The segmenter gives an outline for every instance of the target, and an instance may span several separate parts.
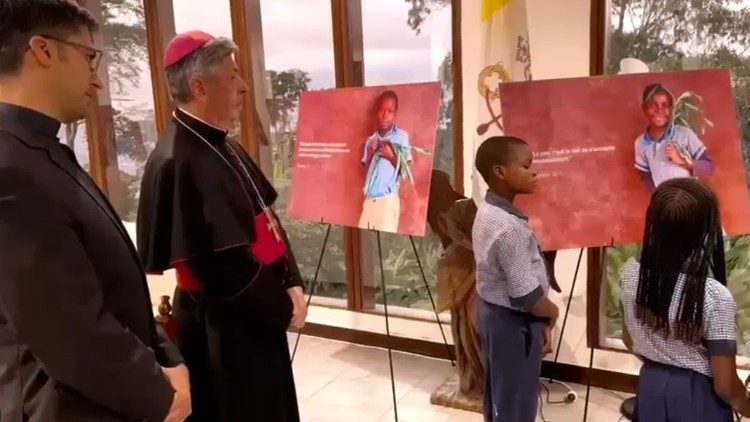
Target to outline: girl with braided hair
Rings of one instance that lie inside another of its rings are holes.
[[[732,421],[733,410],[750,417],[750,403],[736,371],[735,303],[727,288],[722,233],[717,198],[706,184],[691,178],[679,178],[666,181],[655,190],[648,209],[640,264],[632,261],[624,266],[621,275],[621,302],[624,318],[623,336],[627,346],[643,360],[634,420],[653,422],[709,421]]]

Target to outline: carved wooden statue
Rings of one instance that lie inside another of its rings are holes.
[[[170,297],[165,295],[160,297],[161,301],[158,310],[158,314],[155,318],[157,324],[161,326],[168,338],[173,342],[177,340],[178,330],[177,323],[172,314],[172,307],[170,301]]]
[[[454,190],[451,184],[450,177],[447,173],[439,170],[432,171],[428,203],[427,220],[431,230],[438,236],[444,249],[451,243],[450,237],[444,232],[444,228],[440,221],[442,215],[446,213],[455,201],[466,198]]]
[[[478,336],[476,315],[477,295],[475,288],[475,263],[471,240],[472,225],[478,209],[471,199],[464,199],[455,202],[443,217],[445,232],[452,241],[438,262],[437,286],[439,311],[451,310],[452,328],[459,374],[459,388],[461,393],[470,398],[481,398],[483,390],[484,380],[480,346]]]

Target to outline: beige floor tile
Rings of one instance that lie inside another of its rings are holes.
[[[294,364],[295,377],[299,398],[302,420],[308,422],[387,422],[393,420],[392,395],[386,351],[316,338],[306,337],[304,350],[300,345],[300,354]],[[403,422],[482,422],[482,416],[476,413],[434,406],[429,403],[429,395],[455,370],[448,362],[401,353],[393,352],[399,420]],[[619,405],[626,395],[592,388],[588,422],[616,422],[619,418]],[[544,416],[551,422],[578,422],[582,420],[586,386],[572,385],[578,396],[577,402],[567,405],[544,405]],[[551,400],[561,400],[567,389],[553,384]]]
[[[451,416],[449,410],[445,409],[427,406],[399,406],[398,409],[399,422],[447,422]],[[380,419],[383,422],[391,422],[395,420],[393,411],[389,410],[387,414]]]
[[[345,406],[339,406],[335,407],[330,406],[326,407],[317,407],[310,413],[303,413],[302,418],[303,421],[316,422],[378,422],[382,419],[383,412],[374,411],[374,409],[356,408]],[[300,410],[304,412],[304,407]]]
[[[295,374],[296,386],[296,391],[298,399],[303,401],[311,397],[336,380],[335,376],[323,374],[309,374],[300,376],[299,374]]]
[[[482,422],[484,418],[480,415],[475,413],[461,412],[463,413],[452,415],[448,420],[448,422]]]

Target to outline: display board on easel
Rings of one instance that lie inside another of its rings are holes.
[[[642,166],[645,148],[655,146],[642,135],[654,116],[643,106],[644,91],[654,84],[660,84],[671,92],[671,104],[661,117],[671,119],[674,130],[693,137],[679,156],[692,161],[707,152],[716,170],[703,178],[719,196],[723,226],[729,236],[750,233],[750,201],[747,190],[742,151],[729,75],[726,69],[670,73],[641,74],[502,84],[500,88],[505,132],[526,139],[534,151],[535,167],[541,179],[540,188],[535,195],[520,200],[518,205],[527,212],[544,248],[548,250],[589,247],[605,247],[604,251],[596,249],[589,252],[587,312],[588,338],[591,349],[590,366],[596,347],[626,351],[618,336],[622,322],[619,313],[619,268],[629,259],[636,259],[639,251],[637,245],[641,240],[650,191],[636,167]],[[729,287],[739,305],[738,354],[749,356],[750,326],[742,317],[746,309],[750,311],[750,239],[741,236],[727,238]],[[651,176],[670,173],[678,177],[681,172],[669,167],[678,164],[662,156],[652,164],[661,167],[649,172]],[[650,180],[657,186],[664,178]]]
[[[440,102],[440,84],[436,82],[425,83],[304,92],[301,97],[293,160],[292,179],[286,215],[292,219],[416,236],[425,236],[427,205],[434,154]]]
[[[308,298],[308,306],[315,292],[318,274],[325,255],[326,247],[332,225],[346,226],[375,231],[376,236],[385,314],[386,335],[390,337],[390,328],[380,232],[395,233],[408,236],[435,314],[448,354],[452,356],[413,237],[425,235],[427,210],[440,102],[440,82],[428,83],[304,92],[301,97],[293,160],[292,179],[286,215],[290,219],[304,220],[328,225]],[[398,421],[396,392],[391,349],[388,348],[388,358],[390,369],[394,415]],[[301,335],[301,331],[295,343],[292,360],[296,354]]]
[[[660,83],[671,89],[677,98],[692,98],[693,102],[686,108],[695,112],[689,119],[679,119],[676,124],[686,125],[699,136],[714,163],[716,170],[714,174],[702,178],[712,187],[719,197],[723,226],[726,232],[726,249],[728,285],[738,306],[737,330],[738,362],[743,369],[750,369],[750,323],[744,315],[750,315],[750,264],[750,238],[744,235],[750,232],[748,221],[748,198],[741,144],[728,72],[724,70],[700,71],[633,75],[626,77],[643,85],[647,83]],[[598,259],[589,260],[595,266],[590,273],[588,296],[589,318],[589,343],[591,347],[622,351],[626,350],[621,340],[622,319],[619,307],[619,270],[627,261],[638,258],[642,233],[634,231],[633,235],[619,242],[614,242],[598,254]],[[639,126],[633,125],[631,132],[643,132],[644,123]],[[635,226],[642,231],[643,218]],[[678,104],[676,114],[683,113]],[[637,107],[632,100],[630,108]],[[638,115],[638,109],[631,114]]]
[[[750,233],[750,200],[747,189],[742,150],[729,74],[727,70],[704,70],[684,72],[637,74],[522,83],[503,84],[502,93],[505,125],[509,133],[518,134],[530,142],[535,151],[536,168],[542,178],[541,188],[533,197],[520,202],[530,215],[544,247],[550,249],[577,247],[607,247],[603,254],[589,257],[589,278],[595,279],[595,285],[588,289],[589,322],[596,330],[590,331],[589,342],[592,347],[625,350],[619,338],[621,323],[619,315],[619,269],[625,262],[638,256],[649,193],[639,176],[636,149],[649,122],[649,116],[642,106],[643,90],[653,84],[660,84],[670,90],[674,98],[672,117],[676,128],[693,133],[714,163],[715,171],[702,179],[710,185],[719,198],[723,226],[727,235],[728,284],[736,299],[741,313],[750,312],[750,264],[750,240],[740,235]],[[740,318],[738,345],[740,356],[750,357],[750,337],[744,338],[750,327]],[[675,164],[660,161],[657,165],[670,166]]]
[[[548,250],[635,244],[641,241],[649,193],[636,169],[636,145],[650,121],[642,108],[643,91],[651,84],[660,84],[669,89],[675,98],[674,125],[681,132],[692,131],[715,163],[715,173],[703,179],[716,191],[721,204],[722,222],[728,235],[750,233],[750,198],[747,191],[742,152],[729,74],[726,70],[638,74],[501,84],[503,117],[506,133],[522,137],[529,142],[534,152],[534,166],[540,179],[540,188],[533,196],[519,198],[519,204],[528,214],[543,247]],[[675,163],[657,162],[652,175]],[[697,141],[691,148],[690,153],[701,153]]]

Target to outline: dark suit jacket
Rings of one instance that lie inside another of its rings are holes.
[[[155,327],[146,279],[134,247],[119,219],[100,191],[76,162],[73,153],[55,139],[55,121],[29,110],[0,103],[0,421],[155,421],[164,419],[173,400],[173,390],[161,371],[161,366],[174,367],[182,361],[176,349]]]

